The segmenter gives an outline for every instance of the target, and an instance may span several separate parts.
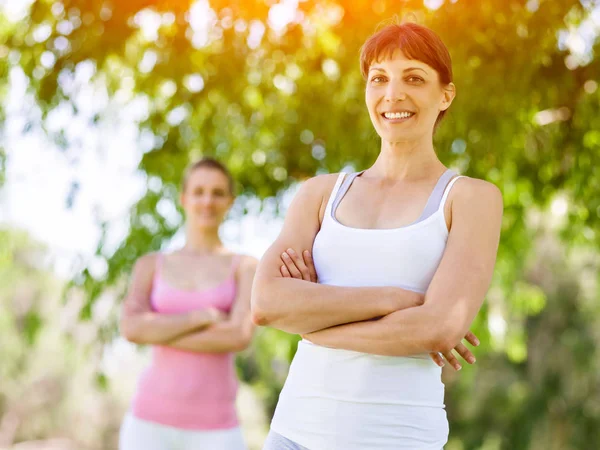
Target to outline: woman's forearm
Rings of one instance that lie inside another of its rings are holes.
[[[232,321],[225,321],[223,322],[214,324],[200,331],[195,331],[176,338],[165,343],[163,345],[174,348],[194,352],[221,353],[242,351],[251,343],[253,327],[251,323],[243,323]]]
[[[395,311],[420,305],[423,301],[423,294],[395,287],[346,287],[325,285],[289,278],[256,279],[252,295],[252,310],[254,322],[259,325],[267,325],[290,333],[304,334],[338,325],[368,320],[387,315]]]
[[[193,331],[198,331],[214,322],[208,311],[197,311],[181,314],[163,314],[150,311],[144,312],[125,312],[122,318],[120,327],[122,335],[129,341],[139,344],[162,344]]]
[[[304,338],[313,343],[321,346],[387,356],[406,356],[434,352],[444,352],[454,347],[461,340],[457,338],[455,344],[452,337],[444,336],[444,327],[436,323],[436,315],[429,306],[424,305],[418,307],[406,309],[392,313],[376,321],[353,323],[330,328],[303,335]]]

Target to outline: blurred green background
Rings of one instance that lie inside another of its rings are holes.
[[[380,146],[364,105],[358,58],[359,47],[383,20],[408,15],[438,32],[452,53],[458,96],[435,138],[440,160],[464,174],[489,180],[501,187],[505,204],[503,232],[493,284],[473,328],[483,343],[476,351],[477,363],[457,373],[444,370],[451,435],[447,450],[600,449],[600,288],[600,121],[599,60],[600,0],[233,0],[63,0],[0,0],[0,449],[116,449],[119,425],[148,354],[119,339],[117,325],[119,307],[133,262],[147,251],[173,248],[181,243],[182,214],[177,204],[177,188],[184,166],[204,154],[224,160],[239,182],[239,196],[222,233],[230,247],[259,257],[277,233],[290,198],[301,181],[315,174],[369,166]],[[259,449],[298,338],[270,329],[260,329],[251,348],[237,358],[242,385],[239,402],[243,426],[252,449]]]

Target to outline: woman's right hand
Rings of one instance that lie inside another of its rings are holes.
[[[202,309],[193,311],[190,313],[192,316],[192,320],[196,323],[198,327],[203,327],[207,326],[224,321],[227,317],[227,314],[220,310],[216,308],[212,307]]]
[[[309,251],[305,250],[300,257],[294,250],[290,248],[280,256],[283,264],[280,268],[281,275],[286,278],[293,278],[313,282],[317,282],[317,275],[312,256]],[[433,352],[429,354],[431,358],[438,366],[442,367],[445,365],[444,360],[445,358],[456,371],[462,368],[460,364],[452,351],[450,351],[442,354]],[[472,364],[477,360],[471,352],[464,344],[460,343],[453,349],[468,363]],[[470,331],[466,334],[464,339],[474,346],[479,346],[479,339]],[[420,304],[422,304],[423,295],[419,295]]]

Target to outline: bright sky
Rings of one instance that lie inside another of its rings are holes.
[[[47,244],[55,258],[57,273],[67,275],[74,257],[78,255],[88,256],[93,254],[99,234],[94,217],[110,220],[109,243],[116,244],[127,234],[127,220],[130,207],[144,194],[146,187],[145,176],[136,171],[142,154],[138,140],[138,130],[133,120],[137,106],[123,107],[95,100],[97,107],[112,110],[111,119],[97,127],[87,126],[87,118],[95,113],[92,109],[83,107],[75,117],[67,108],[50,117],[49,128],[54,129],[68,122],[67,135],[70,145],[62,151],[35,126],[29,133],[21,133],[31,115],[32,100],[25,95],[25,79],[19,69],[11,72],[11,89],[7,104],[5,147],[8,153],[7,182],[0,194],[0,221],[28,230],[33,237]],[[223,225],[223,237],[227,247],[260,257],[277,234],[283,221],[269,213],[258,215],[256,208],[254,214],[250,214],[241,221],[229,221]],[[83,89],[75,102],[82,105],[91,104],[86,97],[92,94]],[[67,197],[74,192],[73,208],[67,208]],[[182,236],[177,236],[171,247],[182,245]],[[72,188],[75,181],[79,188]]]

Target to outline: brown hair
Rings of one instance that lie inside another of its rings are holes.
[[[232,176],[229,170],[220,162],[213,158],[209,157],[203,157],[203,158],[191,164],[185,171],[182,181],[182,191],[185,191],[188,180],[192,172],[198,169],[203,168],[217,170],[224,174],[227,177],[230,194],[234,196],[234,181]]]
[[[378,61],[382,58],[390,57],[395,50],[400,49],[408,58],[420,61],[430,66],[438,72],[441,84],[447,85],[452,82],[453,78],[451,57],[447,48],[438,35],[428,28],[414,23],[407,23],[387,25],[367,39],[361,48],[360,59],[360,66],[363,79],[367,79],[369,68],[374,61]],[[446,113],[441,110],[436,121],[436,127]]]

